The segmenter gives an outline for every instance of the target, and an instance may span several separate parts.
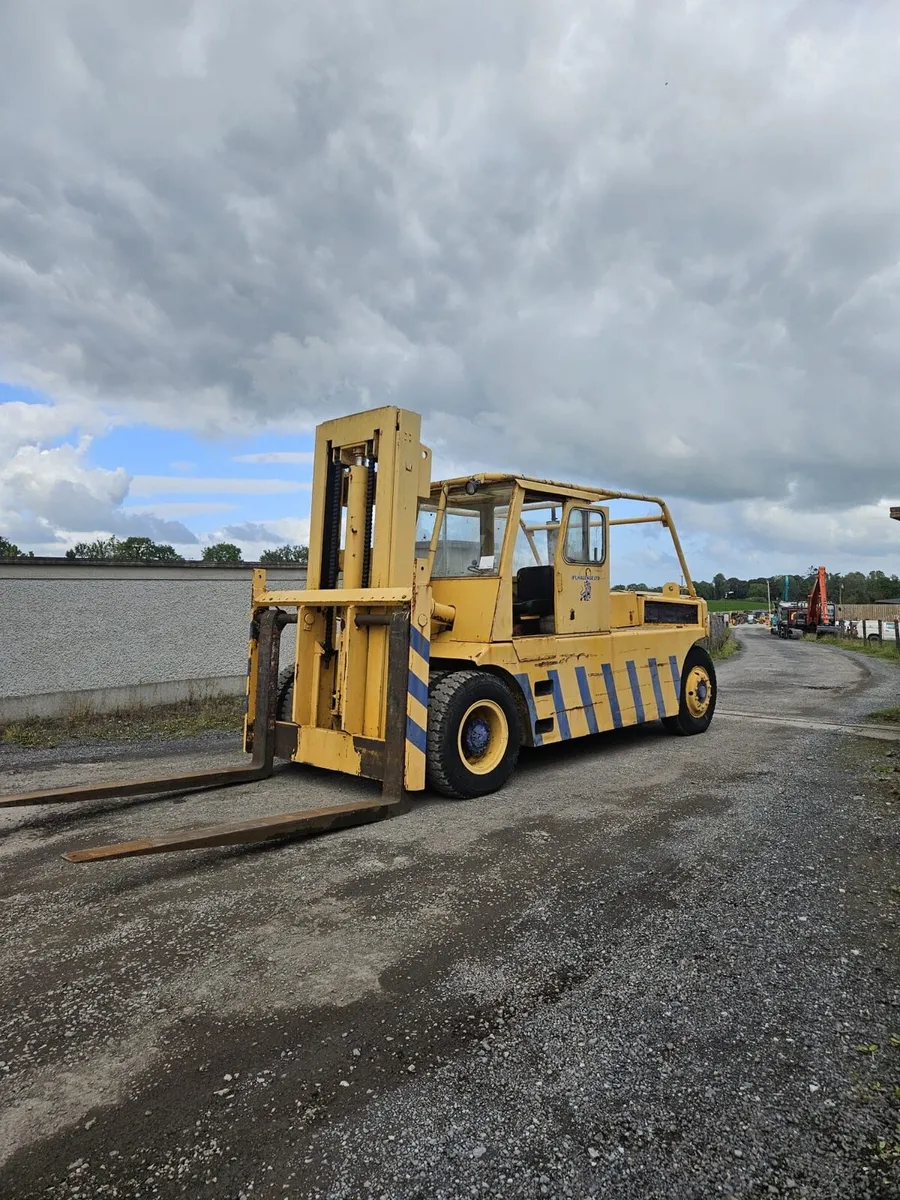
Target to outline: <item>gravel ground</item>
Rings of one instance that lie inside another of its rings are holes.
[[[4,924],[0,958],[0,1197],[390,1197],[900,1197],[900,1024],[896,925],[900,903],[896,773],[900,744],[824,732],[815,722],[851,722],[898,701],[900,676],[890,664],[746,629],[743,654],[720,665],[720,716],[702,739],[670,739],[653,727],[528,754],[509,788],[469,805],[427,798],[402,819],[313,841],[74,867],[59,858],[62,849],[243,814],[285,811],[368,793],[366,783],[294,769],[250,788],[158,801],[0,814]],[[130,747],[128,754],[3,753],[4,790],[136,772],[150,748]],[[183,749],[200,767],[236,750],[229,739],[205,739]],[[773,716],[771,723],[728,716],[728,711]],[[809,723],[779,726],[779,713]]]

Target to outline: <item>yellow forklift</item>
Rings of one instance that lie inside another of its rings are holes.
[[[420,416],[388,406],[320,424],[316,432],[307,588],[271,591],[263,569],[253,572],[244,747],[250,763],[219,770],[0,797],[1,808],[214,788],[266,778],[278,759],[382,781],[381,796],[370,800],[210,826],[65,854],[77,862],[255,841],[359,825],[407,810],[412,794],[429,787],[451,798],[468,799],[494,792],[508,782],[522,746],[537,747],[656,720],[676,735],[702,734],[712,721],[716,700],[715,666],[700,643],[707,633],[707,604],[697,597],[667,505],[658,498],[502,474],[482,474],[431,483],[431,451],[420,442]],[[687,586],[668,582],[658,594],[610,591],[610,555],[615,526],[659,522],[669,531]],[[659,513],[610,518],[609,502],[617,499],[654,505]],[[281,631],[296,627],[295,663],[279,676]]]

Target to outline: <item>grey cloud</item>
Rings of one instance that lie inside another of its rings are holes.
[[[54,528],[74,533],[102,531],[123,537],[143,536],[167,543],[194,544],[199,540],[183,523],[158,517],[151,514],[132,514],[97,497],[80,483],[67,480],[58,480],[48,487],[42,498],[41,514]]]
[[[204,429],[254,427],[294,414],[299,422],[388,401],[422,410],[427,434],[452,460],[597,481],[706,502],[792,497],[814,510],[874,503],[897,488],[898,352],[900,205],[895,85],[900,9],[821,2],[606,6],[568,1],[491,6],[368,2],[350,19],[332,7],[226,0],[211,9],[137,0],[113,28],[105,2],[84,0],[75,24],[61,0],[0,13],[0,157],[0,373],[54,380],[57,395],[84,394],[152,420]]]
[[[226,526],[221,531],[222,539],[237,542],[249,542],[253,543],[264,542],[275,544],[283,544],[287,540],[263,524],[249,521],[242,523]]]

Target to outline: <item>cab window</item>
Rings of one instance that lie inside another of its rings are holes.
[[[570,513],[567,525],[563,553],[566,561],[575,564],[600,564],[605,560],[606,544],[605,515],[602,510],[584,507],[573,509]]]
[[[522,568],[549,565],[554,562],[563,506],[561,502],[551,503],[548,498],[532,493],[525,496],[515,542],[513,568],[514,573]]]
[[[513,487],[512,483],[481,484],[471,495],[460,486],[449,491],[438,538],[432,573],[433,579],[479,575],[498,575]],[[439,493],[420,504],[416,532],[416,553],[420,558],[428,553],[438,515]]]

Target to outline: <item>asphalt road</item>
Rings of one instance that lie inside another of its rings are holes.
[[[371,793],[367,783],[292,769],[263,784],[196,797],[93,805],[90,812],[18,810],[0,816],[0,1197],[36,1197],[390,1197],[892,1197],[900,1195],[900,1022],[896,933],[900,902],[896,772],[900,743],[835,730],[899,699],[900,673],[888,664],[747,629],[742,654],[720,665],[720,713],[702,738],[671,739],[657,726],[530,753],[505,791],[475,803],[427,798],[401,819],[304,842],[75,866],[60,859],[62,850],[210,821],[295,809]],[[158,746],[115,752],[1,754],[2,791],[136,773],[140,756],[163,768]],[[199,766],[235,752],[228,738],[179,747]]]

